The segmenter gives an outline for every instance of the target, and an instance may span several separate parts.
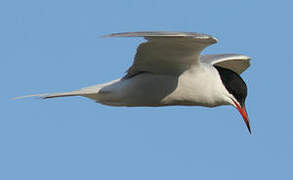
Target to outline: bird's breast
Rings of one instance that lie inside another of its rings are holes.
[[[178,78],[177,88],[171,93],[162,100],[162,102],[167,104],[190,105],[194,105],[212,107],[225,104],[225,101],[223,97],[226,91],[216,70],[211,66],[201,66],[200,68],[192,69],[181,74]]]

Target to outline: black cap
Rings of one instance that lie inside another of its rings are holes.
[[[233,71],[229,69],[223,68],[218,66],[214,66],[218,71],[220,75],[222,81],[225,87],[228,91],[228,92],[232,94],[241,106],[244,106],[245,104],[245,100],[247,96],[247,87],[245,83],[241,77],[236,73]]]

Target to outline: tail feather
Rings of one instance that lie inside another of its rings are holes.
[[[99,100],[99,97],[104,95],[104,94],[109,91],[102,90],[102,89],[107,86],[110,86],[115,83],[120,81],[120,79],[117,79],[110,82],[87,87],[77,90],[69,92],[59,93],[39,94],[29,95],[18,97],[12,98],[15,99],[20,99],[32,97],[35,97],[43,99],[54,98],[60,97],[77,96],[81,96],[93,99],[97,101]]]
[[[29,95],[12,98],[15,99],[21,99],[26,98],[35,97],[43,99],[54,98],[60,97],[75,96],[80,96],[84,94],[79,91],[73,91],[71,92],[60,93],[44,94],[39,94]]]

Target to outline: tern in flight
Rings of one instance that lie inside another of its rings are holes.
[[[127,71],[126,75],[119,79],[69,92],[61,93],[30,95],[31,96],[37,96],[45,99],[52,98],[70,96],[82,96],[92,99],[101,104],[113,106],[127,106],[131,107],[138,106],[150,106],[154,107],[163,106],[181,105],[186,106],[200,106],[213,107],[223,105],[231,105],[238,109],[243,118],[250,133],[251,133],[248,116],[245,107],[245,101],[247,94],[247,87],[240,74],[250,66],[249,57],[238,54],[224,54],[200,55],[201,51],[208,46],[217,42],[217,39],[209,35],[197,33],[175,32],[164,32],[136,32],[116,33],[104,36],[102,37],[143,37],[147,40],[139,45],[132,65]]]

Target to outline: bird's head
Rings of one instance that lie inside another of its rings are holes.
[[[217,66],[215,66],[219,73],[222,81],[229,95],[228,102],[236,108],[238,109],[244,120],[250,134],[251,134],[250,123],[249,125],[249,120],[245,106],[245,100],[247,96],[247,87],[245,83],[241,77],[238,74],[231,70]]]

